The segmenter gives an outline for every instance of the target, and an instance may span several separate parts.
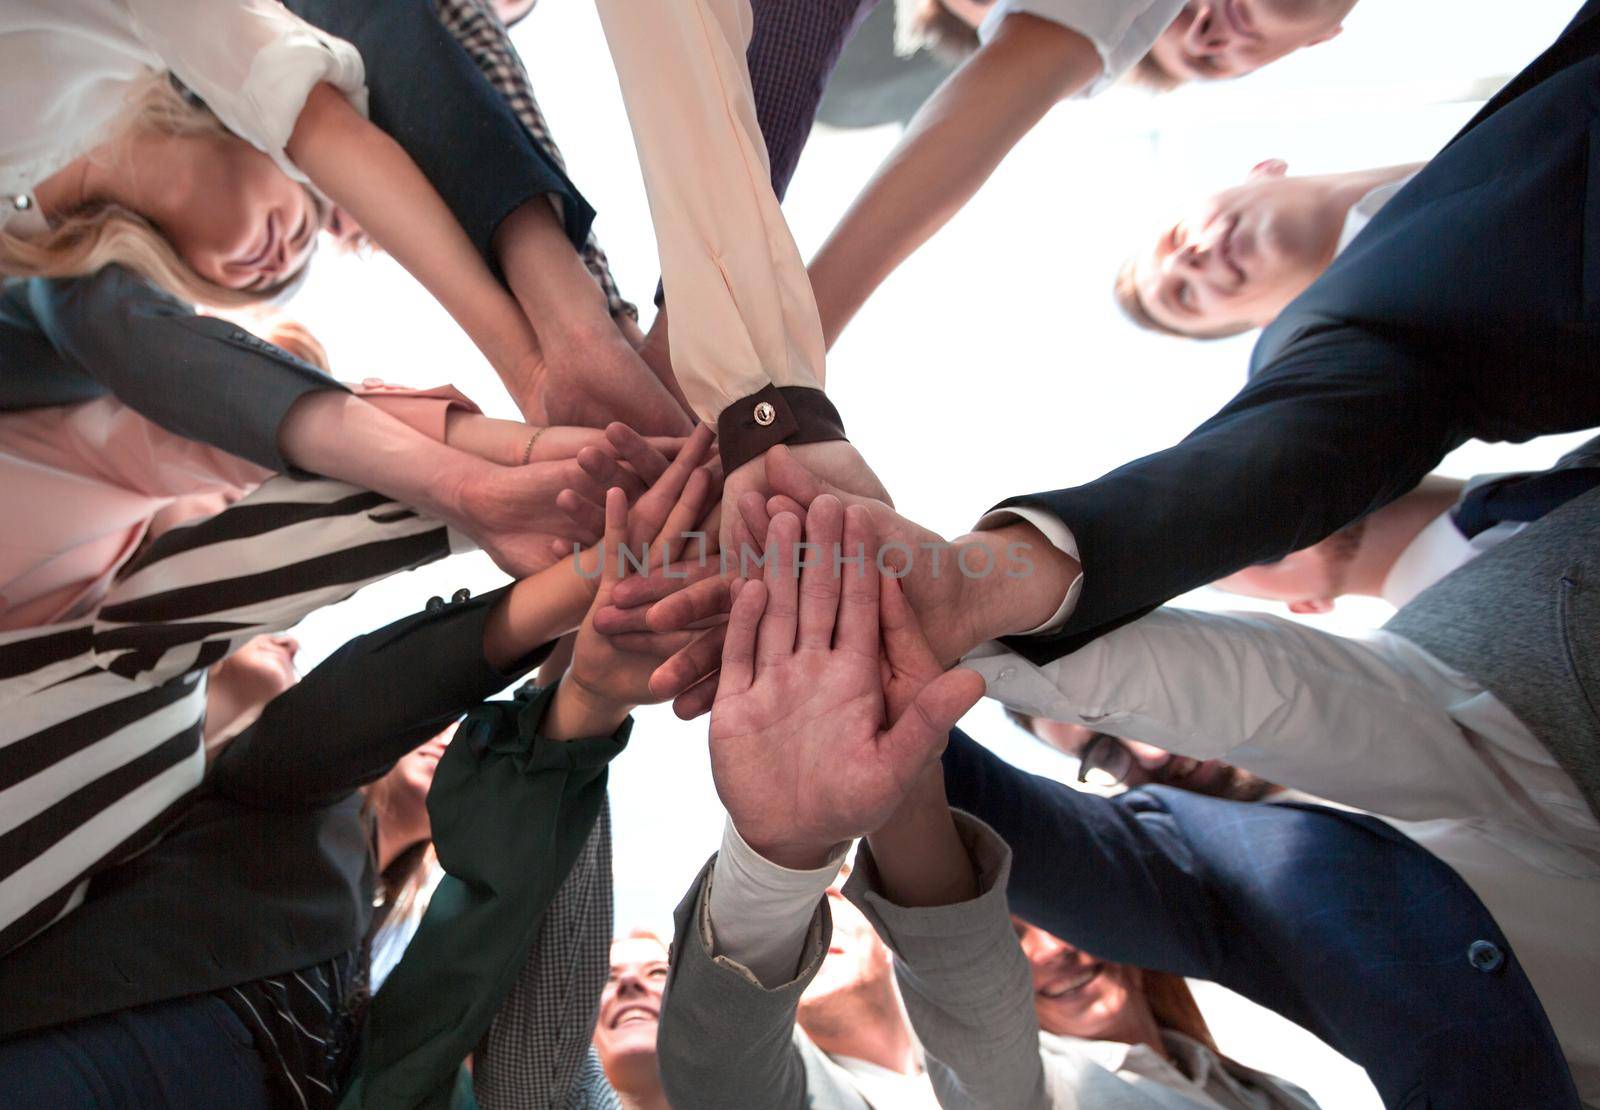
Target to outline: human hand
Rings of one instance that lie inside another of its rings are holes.
[[[678,382],[671,360],[667,310],[664,305],[658,312],[648,333],[638,336],[637,340],[632,340],[639,354],[661,383],[688,413],[694,411]]]
[[[768,511],[806,506],[827,493],[868,510],[880,537],[882,565],[898,578],[940,666],[949,666],[979,644],[1000,636],[1021,633],[1044,624],[1057,610],[1080,571],[1078,563],[1060,551],[1030,524],[1020,521],[992,529],[979,530],[950,541],[896,512],[890,505],[838,489],[808,467],[797,454],[780,445],[766,455],[769,482],[777,497],[767,504]],[[747,503],[745,515],[759,517]]]
[[[591,448],[621,458],[604,429],[568,425],[542,426],[491,417],[459,408],[452,408],[446,415],[445,444],[503,466],[521,465],[525,462],[543,462],[570,459]],[[657,436],[640,439],[666,459],[670,459],[683,444],[683,437]]]
[[[952,671],[924,685],[895,720],[887,718],[880,659],[879,574],[869,558],[859,565],[835,563],[842,538],[844,553],[876,549],[878,539],[870,515],[860,505],[845,509],[835,497],[816,497],[806,518],[806,539],[824,554],[796,574],[796,550],[802,534],[799,519],[788,512],[774,516],[766,535],[767,562],[763,580],[743,582],[735,591],[712,712],[710,744],[713,779],[734,824],[751,847],[773,862],[800,870],[819,867],[836,844],[876,829],[891,816],[943,746],[947,731],[983,693],[982,679],[971,671]]]
[[[856,448],[846,439],[783,448],[838,492],[870,498],[892,505],[892,498]],[[738,507],[749,493],[760,493],[764,497],[772,492],[766,459],[772,454],[770,450],[765,456],[750,460],[728,475],[725,481],[719,543],[723,550],[737,552],[744,546],[759,550],[765,531],[751,532],[745,527]]]
[[[575,637],[571,662],[547,718],[545,733],[555,739],[613,731],[635,705],[651,702],[648,678],[662,660],[683,647],[696,633],[634,633],[614,637],[595,629],[594,614],[610,605],[611,596],[618,584],[643,567],[660,567],[676,559],[717,491],[711,470],[699,464],[709,449],[711,434],[703,425],[650,489],[629,509],[624,492],[616,486],[607,491],[604,535],[600,547],[584,553],[585,573],[599,576],[594,599]],[[597,723],[611,721],[610,726],[599,730]]]
[[[548,341],[530,360],[537,364],[524,367],[520,378],[530,384],[518,395],[519,408],[531,419],[543,418],[549,423],[601,427],[612,421],[622,421],[647,434],[684,435],[690,429],[693,419],[610,319],[576,340]]]
[[[447,520],[471,538],[506,572],[521,579],[553,565],[559,556],[557,544],[593,544],[602,533],[591,521],[573,518],[558,502],[566,490],[598,502],[610,485],[643,492],[640,480],[619,465],[614,457],[588,447],[576,458],[515,466],[475,465],[461,478],[448,502],[454,508]]]

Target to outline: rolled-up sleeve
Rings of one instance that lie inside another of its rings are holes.
[[[999,0],[980,26],[979,35],[984,42],[993,36],[1006,16],[1021,13],[1048,20],[1080,34],[1095,47],[1104,65],[1103,73],[1076,95],[1083,98],[1095,96],[1113,84],[1147,54],[1156,41],[1184,8],[1186,0]]]
[[[311,89],[323,81],[337,88],[359,112],[366,113],[365,69],[356,47],[305,22],[275,0],[125,0],[141,41],[235,133],[273,158],[282,170],[297,181],[307,180],[284,151]]]

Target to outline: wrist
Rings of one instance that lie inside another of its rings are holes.
[[[965,580],[974,597],[962,607],[971,619],[967,642],[961,655],[981,643],[1004,636],[1023,633],[1047,623],[1055,616],[1080,572],[1079,563],[1051,543],[1036,527],[1024,521],[1014,521],[995,528],[979,530],[957,540],[957,545],[976,545],[986,550],[988,573]]]
[[[630,715],[633,707],[610,699],[588,687],[569,670],[563,677],[549,705],[540,732],[546,739],[562,741],[608,736],[614,733]]]
[[[753,851],[768,862],[788,870],[802,872],[819,870],[827,865],[837,845],[816,845],[776,839],[768,840],[758,837],[754,839],[744,834],[735,823],[735,829]]]

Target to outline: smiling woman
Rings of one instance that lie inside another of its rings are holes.
[[[657,1041],[662,1001],[669,970],[667,945],[656,934],[641,929],[612,943],[609,975],[600,999],[600,1008],[593,1041],[606,1077],[617,1093],[628,1099],[628,1105],[642,1107],[666,1106],[657,1063]]]
[[[311,190],[289,178],[272,159],[226,129],[210,110],[178,89],[165,73],[149,75],[135,90],[115,136],[39,183],[34,190],[38,219],[0,231],[0,272],[21,276],[63,277],[90,273],[118,261],[188,301],[219,306],[243,305],[273,298],[298,277],[313,251],[323,206]]]

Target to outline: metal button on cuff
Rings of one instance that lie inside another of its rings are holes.
[[[1505,960],[1504,954],[1498,945],[1486,940],[1478,940],[1471,943],[1467,954],[1469,962],[1477,969],[1484,972],[1494,972],[1502,966]]]
[[[445,600],[441,597],[436,595],[429,598],[425,604],[425,611],[431,613],[437,612],[441,610],[445,607]]]
[[[470,599],[472,595],[470,590],[466,588],[460,588],[454,592],[451,598],[451,602],[459,604]]]
[[[774,406],[764,401],[756,404],[753,413],[753,417],[757,424],[764,427],[772,425],[776,418],[776,412]]]

